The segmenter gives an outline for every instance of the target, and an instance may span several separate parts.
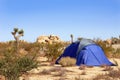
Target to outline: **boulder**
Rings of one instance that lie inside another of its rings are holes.
[[[37,39],[37,42],[40,43],[49,43],[50,44],[58,42],[62,42],[60,38],[58,36],[54,35],[48,35],[50,36],[41,35],[43,36],[39,36]]]

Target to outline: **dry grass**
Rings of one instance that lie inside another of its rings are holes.
[[[71,66],[75,66],[76,64],[76,59],[68,57],[64,57],[60,59],[59,64],[63,66],[64,67]]]
[[[96,76],[93,80],[102,80],[100,79],[107,80],[119,80],[120,78],[120,68],[117,69],[119,70],[114,70],[112,69],[108,70],[110,69],[105,70],[109,72],[105,74],[100,74]]]
[[[103,70],[104,71],[112,71],[114,69],[110,66],[105,66]]]
[[[38,74],[42,75],[50,75],[51,74],[50,70],[43,69],[45,70],[41,70],[43,71]]]
[[[32,75],[28,75],[28,77],[32,77],[36,79],[28,79],[31,80],[48,80],[48,77],[51,80],[84,80],[84,76],[86,80],[86,76],[88,79],[88,80],[92,78],[94,77],[92,76],[98,76],[92,80],[101,80],[99,79],[108,80],[118,80],[120,79],[119,74],[120,76],[120,69],[116,70],[113,69],[119,67],[120,63],[118,59],[117,61],[112,60],[114,63],[118,65],[119,66],[112,66],[112,67],[104,65],[98,68],[92,66],[91,65],[89,69],[89,66],[82,65],[78,67],[74,66],[76,62],[73,59],[72,61],[67,59],[62,62],[66,61],[66,63],[64,64],[68,64],[63,66],[67,66],[65,67],[54,66],[54,63],[51,63],[51,65],[47,64],[45,64],[47,63],[45,62],[50,63],[46,61],[40,61],[41,65],[40,64],[40,69],[39,74],[36,74],[35,72],[34,76]],[[42,45],[37,43],[33,43],[21,42],[20,49],[20,53],[24,55],[25,54],[31,53],[35,53],[39,54],[40,52],[41,48],[45,47],[45,45]],[[14,45],[13,47],[14,42],[9,42],[5,43],[0,43],[0,56],[2,56],[5,51],[7,50],[11,50],[13,49],[14,51]],[[115,55],[112,57],[116,58],[114,57],[119,57],[120,53],[120,50],[116,50],[114,53],[114,51],[111,47],[109,48],[110,47],[105,48],[107,47],[103,44],[104,47],[103,48],[107,50],[105,50],[108,56]],[[77,78],[76,75],[79,75]],[[55,59],[57,56],[59,55],[55,56]],[[37,56],[39,57],[41,55]],[[47,67],[49,68],[46,68]],[[50,68],[51,67],[53,68]]]

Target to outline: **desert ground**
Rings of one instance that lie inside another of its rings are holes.
[[[110,61],[114,63],[116,63],[119,65],[117,66],[98,66],[100,67],[96,66],[98,67],[93,66],[95,67],[91,66],[93,67],[88,67],[84,65],[82,66],[78,66],[62,67],[61,65],[57,65],[52,62],[48,62],[48,59],[45,57],[38,56],[37,60],[39,61],[39,65],[38,67],[31,70],[24,74],[20,77],[20,80],[120,80],[120,77],[116,78],[112,79],[114,78],[108,79],[94,79],[95,77],[99,75],[103,75],[107,74],[112,70],[119,70],[120,73],[120,58],[109,58]],[[0,75],[0,80],[5,80],[3,76]],[[116,46],[119,48],[120,45],[118,45],[113,46],[116,48]],[[117,74],[118,77],[120,74]]]
[[[20,80],[93,80],[93,78],[100,74],[104,74],[108,73],[108,71],[104,69],[106,68],[104,67],[88,67],[84,66],[82,67],[78,66],[66,67],[61,67],[61,65],[52,64],[46,61],[48,59],[44,57],[39,57],[38,59],[40,62],[40,67],[39,67],[35,69],[33,69],[26,74],[24,74],[21,78],[20,76]],[[111,66],[110,68],[114,69],[112,70],[118,70],[116,69],[120,68],[120,59],[116,59],[113,58],[109,59],[109,60],[114,63],[115,60],[118,64],[118,66]],[[116,80],[120,80],[119,78]]]

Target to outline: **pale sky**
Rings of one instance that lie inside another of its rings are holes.
[[[37,37],[41,35],[48,35],[52,34],[57,35],[63,40],[67,41],[70,40],[70,34],[73,34],[75,38],[74,40],[80,37],[91,38],[89,39],[98,38],[105,39],[113,37],[118,37],[120,34],[120,0],[0,0],[0,32],[1,36],[0,37],[0,41],[5,41],[14,40],[14,39],[11,33],[15,27],[19,28],[24,30],[24,35],[21,39],[32,42],[35,42]]]

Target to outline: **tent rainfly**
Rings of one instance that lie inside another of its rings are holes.
[[[56,64],[59,64],[60,59],[63,57],[68,57],[75,58],[76,60],[76,65],[77,65],[79,66],[85,64],[83,65],[92,66],[99,66],[103,65],[114,66],[114,64],[108,60],[104,53],[103,49],[98,45],[93,42],[93,41],[89,39],[84,39],[84,38],[82,39],[72,43],[67,47],[66,48],[61,56],[56,60]]]

